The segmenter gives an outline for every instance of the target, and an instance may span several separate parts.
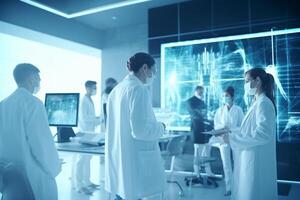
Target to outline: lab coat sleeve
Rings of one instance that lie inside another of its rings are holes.
[[[130,103],[130,124],[132,129],[132,133],[133,137],[139,140],[145,140],[147,141],[156,140],[162,136],[164,131],[164,127],[163,127],[162,123],[156,121],[152,108],[150,101],[150,97],[147,88],[138,86],[140,87],[135,87],[133,91],[132,92]]]
[[[84,122],[84,124],[91,124],[96,126],[101,124],[101,118],[96,118],[96,116],[90,114],[89,107],[89,103],[86,99],[82,99],[82,101],[80,107],[80,120]]]
[[[61,163],[58,157],[58,154],[56,149],[54,143],[51,132],[48,125],[47,115],[44,107],[42,102],[38,102],[33,107],[29,114],[29,118],[25,126],[26,126],[25,131],[26,129],[27,140],[29,144],[30,150],[33,157],[37,163],[45,173],[54,178],[58,175],[61,170]]]
[[[272,137],[275,137],[275,128],[274,130],[275,124],[275,111],[273,107],[270,103],[263,101],[257,105],[256,111],[255,116],[256,114],[256,126],[254,130],[248,130],[250,131],[248,132],[252,134],[246,134],[244,137],[240,132],[236,132],[236,134],[235,135],[233,131],[232,133],[234,134],[229,134],[230,144],[233,149],[243,150],[252,148],[257,146],[266,144],[272,140]],[[241,132],[244,129],[240,129]],[[246,128],[250,128],[252,127],[248,127]],[[237,130],[239,129],[234,129]]]
[[[224,128],[224,125],[222,124],[221,115],[221,108],[217,109],[214,119],[214,129],[216,130]]]
[[[238,121],[237,125],[238,127],[241,126],[244,116],[244,114],[241,108],[239,106],[238,109],[238,115],[237,119]]]

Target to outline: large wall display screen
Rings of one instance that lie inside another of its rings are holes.
[[[296,29],[291,29],[250,34],[198,40],[163,44],[161,48],[161,106],[163,109],[173,113],[169,121],[169,128],[176,130],[189,130],[190,124],[190,120],[186,105],[186,100],[194,94],[194,88],[198,85],[204,86],[204,100],[208,106],[207,119],[212,121],[217,108],[222,104],[221,97],[224,89],[231,84],[235,89],[235,101],[246,113],[251,101],[251,97],[244,95],[244,73],[248,70],[254,67],[261,67],[265,69],[274,76],[276,83],[277,131],[277,138],[279,142],[300,142],[300,33],[300,28]]]

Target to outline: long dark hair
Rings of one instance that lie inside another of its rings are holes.
[[[258,77],[261,79],[262,83],[262,89],[265,93],[267,97],[271,100],[274,106],[276,112],[275,95],[275,87],[274,80],[273,76],[265,71],[264,69],[260,68],[253,68],[249,70],[244,74],[248,74],[254,79],[256,79]]]

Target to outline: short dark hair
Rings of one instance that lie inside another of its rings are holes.
[[[117,82],[114,78],[110,77],[111,78],[107,78],[105,81],[105,83],[106,87],[108,85],[113,85],[117,83]]]
[[[90,88],[98,83],[95,81],[94,81],[89,80],[85,82],[85,86],[86,88]]]
[[[204,89],[203,86],[199,86],[199,85],[195,87],[195,91],[199,90],[203,90]]]
[[[131,57],[129,59],[127,62],[127,67],[129,71],[134,71],[132,72],[137,73],[141,67],[145,64],[147,64],[150,69],[155,63],[155,61],[152,56],[148,54],[143,52],[140,52],[135,54]]]
[[[224,92],[228,93],[233,99],[235,91],[234,88],[232,86],[228,86],[225,90]]]
[[[19,84],[26,80],[29,76],[35,73],[39,73],[40,71],[37,67],[29,63],[21,63],[15,66],[13,73],[14,79],[17,84]]]

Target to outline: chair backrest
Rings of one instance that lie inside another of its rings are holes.
[[[168,153],[170,156],[174,156],[182,154],[184,146],[186,140],[186,136],[178,136],[173,138],[168,142],[167,149],[166,149]]]
[[[0,161],[0,191],[2,194],[2,200],[19,200],[23,199],[30,200],[35,200],[32,189],[27,177],[21,168],[17,167],[17,166],[10,162]]]

